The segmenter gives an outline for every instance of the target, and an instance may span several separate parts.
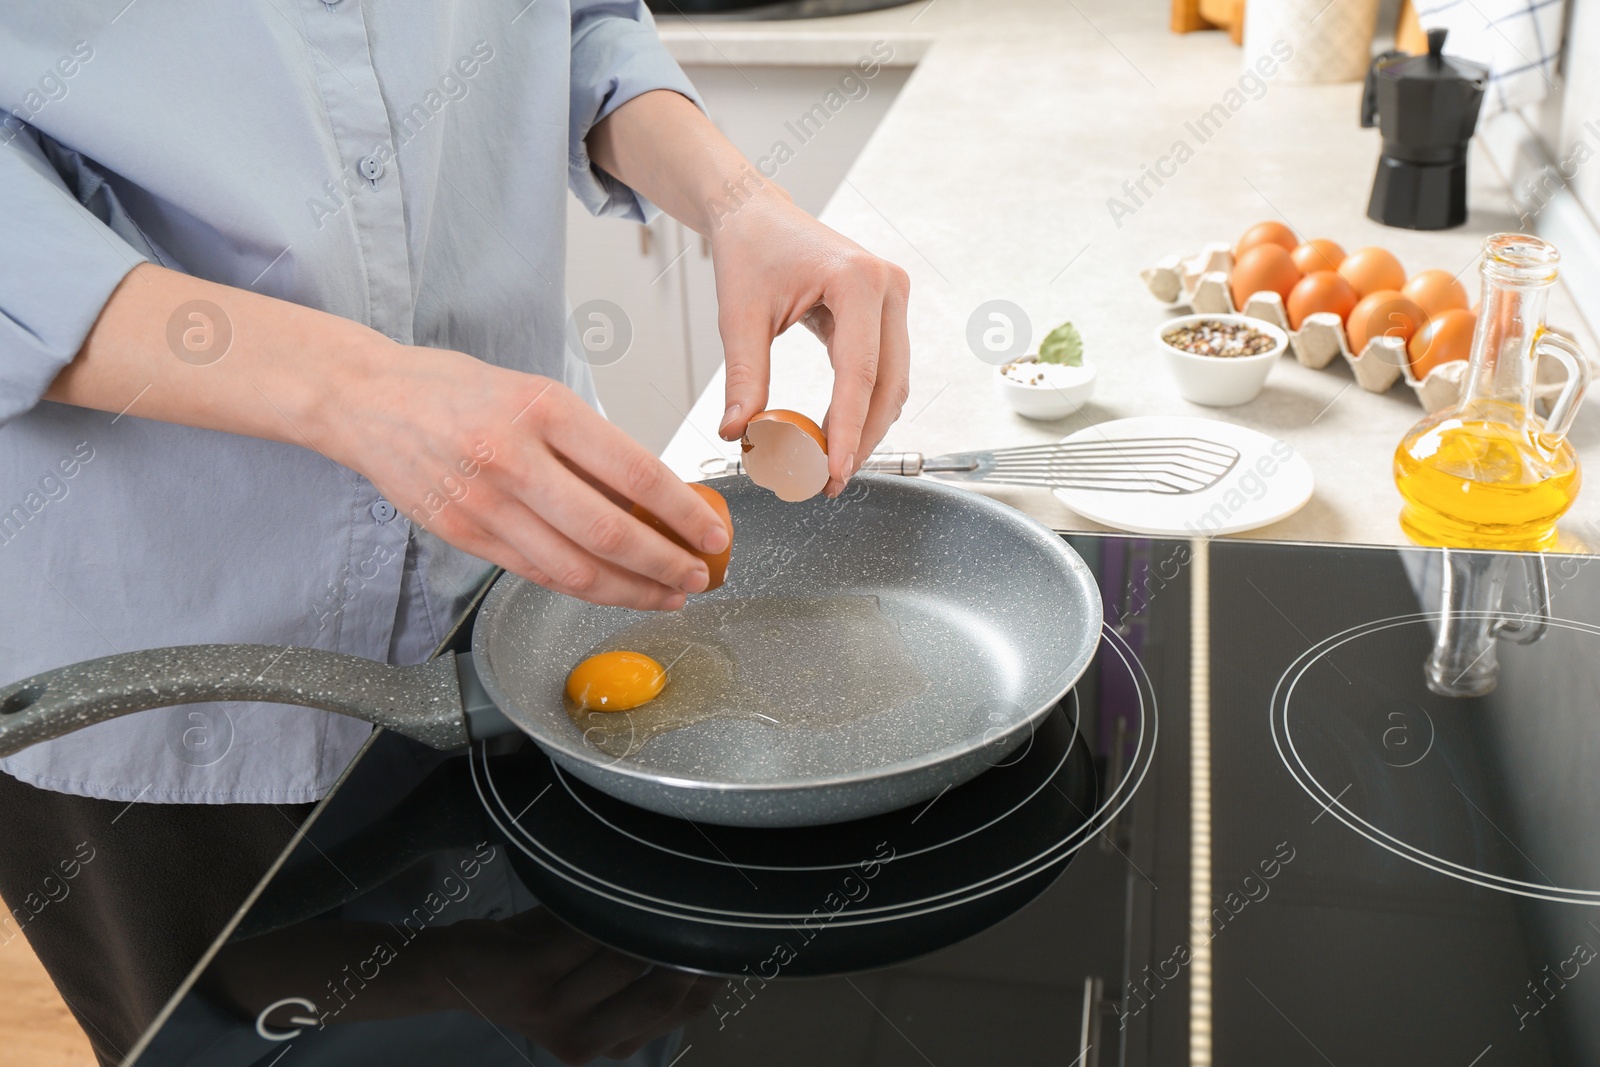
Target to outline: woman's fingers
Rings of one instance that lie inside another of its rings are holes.
[[[834,497],[884,435],[903,404],[910,359],[905,323],[909,281],[905,272],[825,226],[781,196],[740,212],[712,232],[721,333],[727,364],[726,410],[719,430],[723,439],[736,439],[768,401],[772,337],[800,321],[825,343],[833,366],[833,388],[823,424],[827,439],[829,477],[824,492]]]
[[[756,301],[735,301],[725,302],[719,311],[719,330],[725,353],[725,411],[718,431],[723,440],[736,440],[742,436],[751,417],[764,410],[767,404],[770,373],[770,352],[774,331],[771,321]]]
[[[709,571],[706,563],[647,526],[560,463],[550,459],[547,463],[530,465],[525,475],[524,493],[542,500],[544,518],[557,530],[598,557],[671,588],[688,593],[702,592],[709,584]]]
[[[459,515],[451,515],[447,521],[439,523],[433,532],[455,547],[505,570],[542,585],[549,581],[549,576],[499,538],[473,520]]]
[[[830,355],[834,370],[834,386],[826,420],[830,479],[824,492],[836,497],[858,464],[863,431],[878,379],[889,265],[873,260],[867,267],[853,272],[824,295],[834,319],[833,343]]]
[[[687,592],[703,591],[709,579],[704,561],[629,514],[633,501],[643,505],[698,551],[713,553],[727,548],[730,534],[715,511],[662,463],[558,382],[484,364],[462,354],[400,347],[390,406],[379,405],[357,455],[343,456],[416,524],[459,548],[546,587],[594,603],[648,610],[677,610]]]
[[[629,500],[638,503],[662,520],[689,544],[708,552],[720,552],[730,544],[727,530],[713,509],[655,456],[573,396],[571,403],[561,405],[543,420],[546,442],[569,462],[582,469]],[[692,556],[670,544],[671,551],[683,554],[685,568]]]
[[[891,267],[890,282],[885,291],[882,313],[882,335],[877,377],[860,441],[860,453],[863,458],[877,448],[891,426],[899,417],[909,394],[910,348],[906,316],[910,280],[899,267]]]
[[[462,546],[546,588],[596,604],[623,606],[643,610],[676,610],[684,604],[684,593],[600,558],[561,533],[521,501],[509,496],[486,505],[474,518],[489,540],[482,548],[497,552],[501,544],[512,550],[511,562],[523,561],[521,566],[512,566],[470,545]]]

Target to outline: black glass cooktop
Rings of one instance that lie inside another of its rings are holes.
[[[1182,1064],[1600,1064],[1600,569],[1582,559],[1077,536],[1068,538],[1098,574],[1107,613],[1096,663],[1025,744],[973,781],[912,809],[834,827],[759,832],[697,825],[632,809],[561,774],[531,744],[509,737],[447,755],[378,734],[135,1054],[138,1065],[557,1064],[606,1051],[659,1067]],[[643,1021],[698,1012],[686,1028],[657,1037]],[[554,1053],[537,1043],[563,1018]]]

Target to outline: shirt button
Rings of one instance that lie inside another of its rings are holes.
[[[370,512],[377,523],[382,524],[394,519],[397,514],[397,510],[388,500],[380,499],[371,504]]]
[[[375,156],[368,156],[359,161],[358,168],[361,175],[371,181],[375,181],[382,175],[384,168],[383,162]]]

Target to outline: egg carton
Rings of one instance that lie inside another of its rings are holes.
[[[1352,352],[1341,320],[1334,313],[1320,312],[1307,316],[1299,330],[1291,330],[1283,299],[1276,291],[1261,291],[1249,296],[1241,313],[1234,305],[1229,280],[1234,256],[1226,244],[1211,243],[1191,257],[1168,256],[1140,273],[1153,296],[1167,304],[1188,304],[1196,314],[1242,314],[1271,323],[1287,333],[1290,350],[1299,364],[1319,371],[1341,356],[1362,388],[1372,393],[1385,393],[1403,378],[1426,410],[1432,413],[1459,401],[1467,365],[1463,360],[1436,365],[1420,381],[1412,372],[1403,340],[1385,336],[1371,338],[1359,353]]]

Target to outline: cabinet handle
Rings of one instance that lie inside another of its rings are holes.
[[[640,225],[639,229],[640,239],[640,251],[642,256],[650,256],[652,248],[652,232],[647,225]]]

